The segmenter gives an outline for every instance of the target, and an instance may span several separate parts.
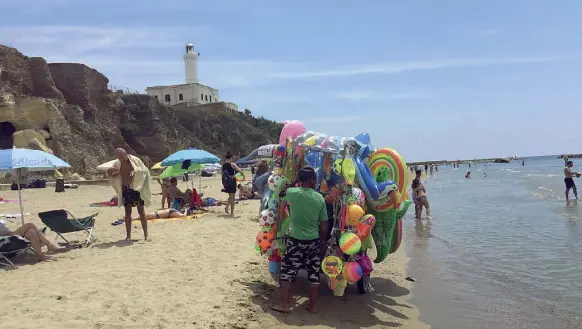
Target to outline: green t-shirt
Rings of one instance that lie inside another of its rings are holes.
[[[290,236],[299,240],[313,240],[319,238],[319,222],[328,220],[327,212],[324,197],[313,189],[299,187],[297,188],[289,188],[286,193],[284,200],[290,203],[291,231]]]

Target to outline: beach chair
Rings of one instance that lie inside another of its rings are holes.
[[[31,251],[29,241],[17,235],[13,235],[9,236],[0,237],[0,265],[11,267],[15,267],[14,263],[9,259],[20,257],[25,255],[27,251]]]
[[[52,231],[56,233],[55,243],[60,236],[68,245],[72,244],[62,235],[66,233],[79,232],[85,232],[87,235],[85,242],[80,246],[86,246],[96,239],[93,233],[95,223],[95,219],[98,213],[82,218],[77,218],[68,211],[63,209],[59,210],[55,210],[39,213],[38,215],[42,222]]]

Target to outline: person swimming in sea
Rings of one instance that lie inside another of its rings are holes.
[[[487,173],[484,172],[483,175],[483,177],[487,177],[488,176]]]
[[[467,171],[465,175],[465,178],[471,178],[471,172],[469,171]]]

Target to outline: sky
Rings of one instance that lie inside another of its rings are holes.
[[[0,42],[17,48],[26,55],[44,57],[50,62],[80,62],[96,69],[108,77],[112,85],[142,92],[148,86],[184,83],[183,45],[190,40],[200,54],[199,69],[200,82],[220,90],[221,99],[237,103],[240,108],[276,121],[302,120],[309,130],[331,135],[348,137],[368,132],[375,146],[395,148],[408,161],[582,153],[579,140],[582,75],[582,0],[496,0],[478,1],[456,0],[369,0],[360,2],[340,0],[296,0],[292,1],[260,0],[166,0],[162,1],[144,0],[0,0],[3,13],[0,23]]]

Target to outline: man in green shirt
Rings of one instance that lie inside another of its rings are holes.
[[[325,252],[328,228],[328,219],[326,206],[323,196],[314,190],[317,175],[312,167],[302,167],[298,173],[298,181],[284,187],[280,194],[281,199],[290,203],[291,231],[287,239],[285,252],[282,259],[280,275],[281,303],[271,306],[274,310],[282,312],[291,312],[291,285],[300,269],[307,269],[308,279],[310,283],[309,296],[310,301],[307,310],[313,313],[317,312],[317,303],[322,252]],[[300,187],[290,187],[295,185],[299,183]]]

